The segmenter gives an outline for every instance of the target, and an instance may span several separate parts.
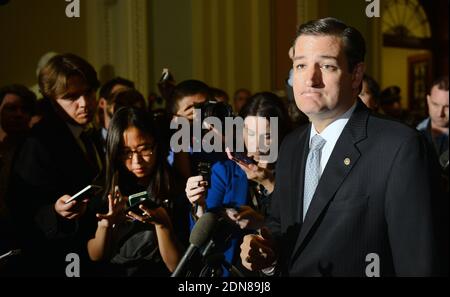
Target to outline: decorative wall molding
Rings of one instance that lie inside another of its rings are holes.
[[[140,91],[147,97],[149,90],[149,46],[148,42],[149,38],[148,17],[148,2],[145,0],[135,0],[131,1],[125,0],[129,9],[129,17],[127,21],[128,25],[128,57],[129,55],[128,71],[129,77],[132,77]]]
[[[270,69],[271,65],[270,58],[271,51],[270,36],[270,0],[251,0],[247,1],[235,0],[192,0],[192,70],[193,78],[202,80],[212,86],[224,89],[231,97],[236,89],[244,87],[254,91],[271,90]]]
[[[315,0],[297,0],[297,25],[299,25],[311,20],[316,19],[319,17],[319,6],[321,1]]]
[[[149,50],[148,41],[149,37],[148,18],[148,1],[144,0],[96,0],[85,2],[87,14],[87,47],[88,59],[98,71],[101,81],[104,82],[114,76],[121,76],[134,81],[138,90],[142,92],[144,96],[148,96],[149,72]]]

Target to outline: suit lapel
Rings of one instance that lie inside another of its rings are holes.
[[[301,251],[301,246],[307,243],[306,239],[309,234],[314,231],[314,227],[316,223],[320,223],[320,217],[343,182],[357,162],[361,155],[356,145],[360,141],[366,137],[366,125],[369,112],[367,108],[358,100],[357,106],[352,116],[348,122],[337,142],[329,159],[320,180],[310,205],[301,229],[294,249],[293,258],[297,257]],[[304,174],[305,160],[302,165],[303,169],[301,176],[304,178]],[[303,191],[299,194],[303,197]],[[301,188],[303,190],[303,181]]]
[[[49,143],[56,144],[49,149],[54,150],[55,156],[58,156],[58,160],[64,160],[66,161],[58,165],[65,169],[66,168],[80,168],[79,172],[73,173],[76,176],[80,174],[84,176],[88,176],[90,180],[96,176],[97,172],[89,164],[84,153],[66,123],[57,114],[50,102],[48,102],[49,106],[46,114],[47,120],[51,130],[55,131],[54,135],[48,135]]]
[[[291,206],[291,211],[295,211],[293,217],[296,222],[302,222],[303,204],[304,180],[303,176],[304,176],[303,172],[305,171],[306,161],[309,149],[309,140],[311,128],[311,124],[309,124],[307,128],[302,131],[298,138],[298,141],[294,150],[292,162],[294,168],[291,183],[296,191],[293,194],[292,199],[289,200],[293,202]]]

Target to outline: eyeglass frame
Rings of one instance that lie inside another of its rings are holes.
[[[141,151],[128,149],[130,150],[129,151],[125,153],[125,149],[124,151],[123,148],[120,154],[120,158],[124,161],[129,161],[133,159],[134,154],[137,154],[140,158],[150,157],[152,156],[156,147],[156,145],[154,144],[149,144],[145,143],[140,145],[138,147],[144,147]],[[150,153],[148,154],[142,154],[142,153],[145,149],[145,147],[149,147]]]

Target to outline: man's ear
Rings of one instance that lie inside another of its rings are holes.
[[[365,64],[361,62],[356,65],[353,71],[352,80],[352,88],[355,89],[359,89],[360,86],[362,82],[365,70]]]

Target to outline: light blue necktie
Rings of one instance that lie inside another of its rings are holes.
[[[303,204],[303,221],[305,217],[310,204],[313,197],[321,175],[320,163],[321,155],[321,148],[325,145],[326,141],[319,135],[314,135],[311,140],[310,148],[307,159],[305,171],[304,189]]]

